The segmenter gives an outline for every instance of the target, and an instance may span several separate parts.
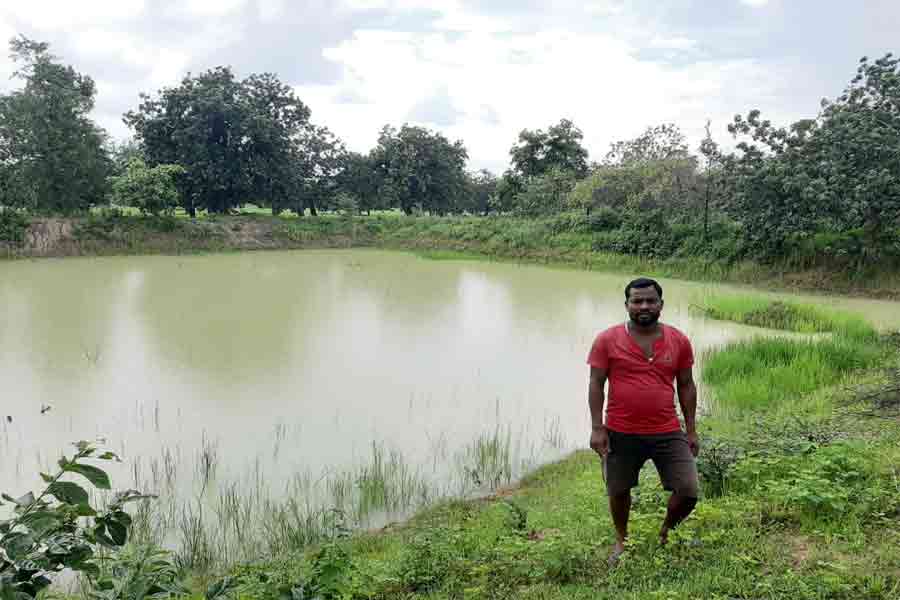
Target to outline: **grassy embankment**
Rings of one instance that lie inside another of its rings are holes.
[[[900,297],[900,272],[889,266],[863,273],[853,268],[824,267],[797,260],[770,267],[751,262],[730,262],[691,255],[645,258],[606,251],[607,233],[569,229],[565,218],[525,219],[509,217],[409,217],[396,213],[381,213],[370,216],[347,217],[329,214],[314,218],[290,216],[272,217],[255,210],[235,216],[204,216],[194,221],[183,217],[155,218],[99,213],[86,218],[54,221],[55,227],[40,226],[48,221],[36,221],[17,247],[7,246],[7,256],[48,256],[213,252],[242,250],[347,247],[375,247],[410,250],[429,258],[482,258],[557,265],[595,270],[624,272],[707,281],[752,283],[757,286],[818,290],[886,297]]]
[[[898,362],[896,342],[877,334],[857,317],[802,305],[766,305],[762,301],[707,298],[704,307],[721,317],[786,329],[830,333],[822,339],[759,339],[729,345],[708,355],[703,375],[715,400],[700,424],[704,446],[700,462],[704,496],[695,513],[675,534],[667,548],[657,547],[656,536],[666,500],[651,466],[645,469],[634,506],[628,550],[618,567],[610,572],[605,561],[612,536],[597,457],[585,450],[531,474],[514,490],[486,500],[444,503],[391,530],[336,539],[307,552],[285,553],[270,561],[233,569],[239,595],[245,598],[312,597],[333,598],[459,598],[586,599],[691,598],[894,599],[900,596],[900,440],[899,399],[882,380],[877,368]],[[866,395],[847,389],[850,383],[868,386]],[[756,310],[760,308],[776,316],[767,322]],[[783,320],[785,310],[797,317]]]

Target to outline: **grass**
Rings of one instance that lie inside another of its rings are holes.
[[[275,489],[260,465],[236,478],[219,476],[218,442],[203,437],[201,447],[181,474],[174,454],[167,448],[148,464],[136,459],[132,466],[135,487],[160,497],[138,503],[133,514],[132,535],[138,544],[174,547],[178,564],[189,572],[204,573],[269,556],[304,550],[334,536],[336,531],[363,531],[400,520],[447,498],[475,496],[491,492],[521,476],[532,462],[535,448],[531,447],[531,458],[522,456],[523,439],[514,437],[508,428],[497,427],[478,436],[451,456],[444,448],[432,471],[382,444],[373,443],[370,454],[361,463],[348,468],[328,470],[320,474],[299,470],[291,475],[282,489]]]
[[[742,411],[785,406],[793,399],[806,395],[824,386],[835,385],[852,372],[876,366],[885,356],[884,349],[876,345],[844,338],[835,340],[796,340],[796,339],[777,338],[758,338],[731,343],[723,349],[709,353],[704,363],[703,378],[711,389],[713,402],[718,410],[735,409]]]
[[[813,304],[773,299],[763,296],[748,294],[750,295],[711,295],[704,298],[700,310],[709,318],[736,322],[753,326],[803,333],[832,333],[855,339],[873,339],[878,336],[876,330],[861,316],[851,312],[828,308]]]
[[[781,337],[757,337],[728,344],[725,348],[709,352],[704,362],[703,377],[712,393],[712,401],[720,411],[730,410],[738,412],[771,408],[791,411],[790,402],[808,396],[818,389],[838,383],[852,373],[877,366],[887,356],[887,349],[873,326],[858,314],[808,304],[772,299],[755,295],[713,295],[706,298],[701,309],[705,315],[715,319],[728,320],[749,325],[804,334],[831,334],[824,338],[801,339]]]

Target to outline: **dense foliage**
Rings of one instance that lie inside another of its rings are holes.
[[[729,151],[717,146],[709,131],[695,154],[676,124],[652,125],[634,139],[615,141],[600,162],[590,162],[581,130],[567,118],[544,129],[523,129],[510,150],[510,167],[499,177],[487,171],[467,172],[468,153],[463,143],[418,125],[384,126],[375,147],[366,153],[350,152],[326,126],[313,124],[308,106],[274,74],[253,74],[241,80],[226,66],[187,76],[177,85],[143,97],[140,106],[124,115],[136,137],[113,149],[88,117],[96,91],[91,78],[59,63],[44,44],[21,37],[10,42],[25,87],[0,97],[0,205],[41,213],[71,213],[110,203],[134,206],[149,215],[183,209],[187,214],[232,212],[248,202],[272,211],[316,215],[322,210],[350,213],[384,210],[429,214],[510,215],[531,219],[555,219],[559,232],[593,233],[592,248],[650,258],[678,256],[733,263],[742,260],[810,266],[830,265],[856,271],[900,260],[900,61],[889,54],[874,61],[864,57],[848,87],[834,100],[823,100],[818,116],[781,126],[764,119],[757,109],[736,117],[728,127],[737,144]]]
[[[89,118],[88,113],[93,109],[96,88],[92,78],[59,63],[49,51],[48,45],[20,37],[10,41],[11,56],[19,67],[13,76],[25,82],[23,88],[0,96],[0,205],[25,208],[31,211],[50,213],[72,213],[103,201],[106,190],[106,178],[110,164],[104,147],[105,135]]]
[[[151,168],[140,158],[132,158],[121,175],[110,177],[111,187],[111,196],[114,203],[120,206],[129,206],[137,208],[143,213],[151,215],[158,215],[162,213],[170,214],[182,203],[177,184],[179,177],[185,174],[184,168],[179,165],[168,165],[164,164]]]
[[[34,598],[52,582],[52,578],[66,569],[82,573],[97,583],[98,597],[105,596],[102,591],[115,585],[104,576],[104,552],[113,552],[125,545],[132,519],[125,509],[126,503],[148,498],[133,490],[117,493],[104,510],[92,508],[88,491],[68,477],[80,476],[100,490],[110,490],[110,481],[106,472],[88,461],[93,460],[119,460],[114,453],[106,452],[100,453],[92,443],[82,441],[77,444],[77,452],[71,457],[62,457],[59,461],[59,470],[53,474],[40,473],[47,487],[36,496],[30,492],[17,498],[4,493],[1,497],[13,507],[11,518],[0,521],[0,596],[5,600],[26,600]]]

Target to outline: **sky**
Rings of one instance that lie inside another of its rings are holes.
[[[184,75],[228,64],[242,77],[254,72],[275,72],[312,109],[312,121],[329,127],[353,150],[368,152],[383,125],[415,124],[438,130],[453,140],[462,139],[470,154],[470,168],[501,172],[509,164],[509,151],[521,129],[543,129],[567,117],[580,127],[592,160],[601,160],[612,142],[638,136],[646,127],[670,121],[680,126],[696,149],[709,119],[714,139],[731,144],[726,127],[735,114],[758,108],[776,124],[816,115],[822,97],[836,97],[854,75],[858,58],[900,51],[900,2],[893,0],[557,0],[433,1],[413,0],[0,0],[0,40],[20,34],[51,44],[51,52],[96,80],[98,91],[94,119],[117,140],[131,135],[120,116],[138,105],[139,95],[177,84]],[[12,64],[4,54],[0,56],[0,92],[15,86]]]

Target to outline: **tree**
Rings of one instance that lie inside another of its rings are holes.
[[[185,169],[179,165],[159,165],[149,168],[141,158],[132,158],[122,174],[110,178],[111,195],[114,203],[118,205],[135,207],[145,214],[158,215],[162,213],[170,214],[182,203],[176,180],[185,174]]]
[[[337,185],[340,191],[353,197],[356,201],[360,210],[368,212],[374,210],[386,208],[384,201],[379,195],[379,177],[374,167],[373,160],[368,156],[353,152],[347,152],[343,154],[340,173],[337,177]]]
[[[709,120],[705,127],[705,136],[700,145],[699,150],[705,161],[705,171],[703,177],[704,208],[703,213],[703,237],[704,241],[708,240],[709,232],[709,222],[711,205],[721,177],[722,159],[722,153],[717,143],[713,140]]]
[[[568,196],[575,185],[575,177],[573,172],[555,167],[540,176],[531,178],[526,182],[523,191],[517,195],[515,203],[515,212],[523,215],[532,216],[547,215],[565,211]]]
[[[309,119],[310,111],[294,94],[290,87],[282,83],[272,74],[253,75],[239,82],[229,67],[218,67],[195,76],[187,75],[179,86],[160,90],[156,99],[144,94],[139,109],[125,114],[125,122],[133,128],[149,164],[182,164],[187,172],[180,180],[187,211],[193,216],[198,208],[220,213],[234,209],[249,198],[276,209],[289,203],[299,182],[295,174],[300,150],[298,140]]]
[[[84,210],[102,201],[106,193],[106,177],[111,164],[105,150],[105,133],[87,117],[93,107],[96,90],[94,82],[89,76],[79,73],[71,66],[63,66],[49,51],[49,45],[21,36],[10,41],[11,58],[20,66],[13,76],[24,81],[24,88],[0,97],[0,175],[5,182],[0,188],[0,204],[23,207],[43,212],[68,213]]]
[[[688,150],[686,138],[677,126],[673,124],[663,124],[649,127],[640,135],[634,139],[619,141],[612,144],[605,160],[606,165],[625,166],[664,161],[691,161],[692,158]]]
[[[559,123],[550,127],[546,132],[541,130],[523,130],[518,137],[518,141],[510,150],[512,169],[520,176],[527,179],[544,175],[553,169],[572,172],[576,177],[583,177],[588,171],[587,161],[588,153],[582,145],[583,133],[572,121],[563,118]]]
[[[671,218],[690,219],[697,200],[697,158],[688,151],[685,137],[675,125],[666,124],[648,128],[635,139],[613,142],[604,162],[594,168],[593,174],[578,186],[569,200],[589,212],[593,207],[604,206],[616,209],[631,209],[646,210],[665,209]]]
[[[486,215],[490,212],[497,189],[499,180],[495,175],[486,169],[483,169],[468,176],[469,198],[466,208],[470,213]]]
[[[250,187],[249,193],[259,205],[271,207],[274,215],[289,207],[302,214],[303,206],[299,202],[306,176],[306,167],[310,163],[308,155],[315,149],[304,145],[313,126],[309,123],[310,111],[294,94],[291,87],[279,81],[275,75],[268,73],[250,75],[240,85],[247,104],[250,117],[246,130],[247,151],[245,156]]]
[[[504,173],[498,181],[495,193],[491,203],[491,209],[500,213],[510,213],[516,211],[518,196],[524,191],[524,183],[522,177],[509,168]]]
[[[110,141],[107,148],[107,151],[111,159],[111,175],[116,176],[124,174],[132,160],[137,159],[144,161],[143,152],[139,143],[135,140],[131,138],[121,142]]]
[[[870,263],[879,259],[887,237],[900,225],[900,62],[889,54],[873,62],[863,58],[851,83],[835,101],[823,100],[821,112],[817,118],[798,121],[787,127],[776,127],[755,109],[745,117],[737,115],[728,130],[735,136],[745,138],[737,144],[737,151],[721,157],[730,200],[726,208],[743,223],[746,240],[757,255],[771,258],[786,256],[796,244],[801,243],[824,229],[844,235],[860,235],[862,240],[857,259]]]
[[[334,208],[334,199],[339,189],[338,177],[345,165],[345,149],[342,142],[327,128],[309,124],[301,131],[298,141],[297,165],[300,182],[295,210],[302,215],[305,208],[309,208],[311,216],[316,216],[319,208]]]
[[[824,101],[818,127],[812,133],[805,147],[805,167],[811,178],[815,176],[816,186],[821,188],[820,197],[831,209],[832,223],[847,229],[862,229],[868,260],[877,260],[886,234],[900,225],[900,60],[889,54],[872,62],[866,57],[861,59],[856,75],[840,97],[833,102]]]
[[[416,208],[440,215],[455,211],[459,199],[465,193],[466,183],[465,165],[468,155],[461,141],[451,142],[441,134],[419,127],[404,125],[399,131],[389,125],[383,128],[379,137],[378,144],[370,155],[379,178],[379,193],[389,200],[391,206],[397,206],[408,215]]]

